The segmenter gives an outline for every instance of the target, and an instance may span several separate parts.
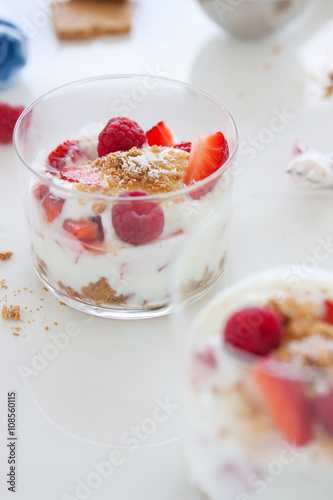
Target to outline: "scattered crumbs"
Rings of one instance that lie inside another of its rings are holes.
[[[19,336],[19,332],[21,331],[21,327],[12,328],[14,327],[10,328],[13,330],[14,330],[13,335],[18,336]]]
[[[25,306],[25,309],[27,309],[27,306]]]
[[[6,289],[8,288],[5,283],[6,283],[6,279],[2,279],[1,281],[0,279],[0,285],[1,289]]]
[[[49,329],[48,325],[47,327],[46,325],[45,330],[48,331]]]
[[[25,334],[21,337],[25,338],[26,336],[26,334]]]
[[[26,287],[24,287],[23,290],[26,291],[29,289]]]
[[[7,260],[11,258],[13,254],[13,252],[7,251],[0,251],[0,260]]]
[[[57,322],[53,322],[55,323],[53,324],[57,326],[59,324]]]
[[[48,292],[48,291],[47,287],[43,286],[42,289],[47,292]]]
[[[40,298],[40,301],[44,301],[45,299],[44,298]]]
[[[30,308],[29,312],[32,313],[33,312]]]
[[[40,309],[38,308],[35,309],[38,311],[40,311]]]
[[[3,319],[12,319],[19,320],[21,319],[20,314],[20,306],[10,306],[4,305],[2,309],[2,313],[1,314]]]
[[[32,322],[29,320],[26,322],[29,324]]]
[[[34,292],[32,290],[28,290],[30,291],[28,292],[32,294]]]
[[[283,47],[279,45],[275,45],[272,50],[273,54],[279,54],[283,51]]]
[[[66,306],[66,304],[64,302],[60,301],[59,300],[59,304],[62,306]]]
[[[266,62],[263,66],[263,69],[266,71],[271,71],[273,67],[272,64],[267,62],[267,64]]]

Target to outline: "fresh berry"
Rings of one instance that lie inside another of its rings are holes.
[[[104,239],[104,233],[102,225],[100,216],[96,216],[89,219],[83,220],[66,219],[63,224],[63,228],[81,241],[86,242],[93,242],[91,241],[102,242]]]
[[[48,186],[47,186],[44,184],[39,183],[34,186],[32,190],[33,195],[36,199],[41,200],[48,194],[49,190]]]
[[[85,154],[81,150],[79,145],[79,141],[75,140],[71,141],[67,140],[61,144],[49,155],[48,160],[49,165],[56,170],[60,170],[65,167],[68,159],[70,159],[74,164],[79,162],[85,158]]]
[[[162,233],[164,225],[164,214],[163,210],[159,204],[150,200],[132,200],[131,197],[146,196],[150,196],[145,191],[139,190],[122,193],[119,198],[125,199],[116,203],[112,208],[112,221],[114,229],[117,235],[122,241],[135,245],[140,245],[148,243],[156,238]]]
[[[173,146],[174,141],[173,136],[170,130],[162,120],[156,125],[146,132],[147,139],[149,147],[154,145],[169,147]]]
[[[12,142],[13,131],[16,123],[19,117],[25,108],[22,106],[12,106],[6,103],[0,102],[0,144],[7,144]]]
[[[198,135],[193,138],[187,171],[185,175],[184,182],[186,185],[190,185],[194,182],[205,179],[219,169],[227,160],[229,156],[229,151],[228,144],[222,132],[218,132],[208,135]]]
[[[173,146],[174,148],[179,149],[185,151],[189,153],[191,152],[191,142],[182,142]]]
[[[333,325],[333,301],[329,300],[326,300],[324,303],[325,310],[324,315],[324,321],[328,323]]]
[[[44,198],[42,202],[45,211],[47,222],[51,222],[61,213],[63,205],[65,201],[64,199],[60,198],[57,197],[52,194],[48,193]]]
[[[318,396],[315,400],[313,406],[315,415],[318,420],[322,424],[326,431],[333,435],[333,388],[327,394]]]
[[[267,415],[289,443],[295,446],[302,446],[307,444],[313,439],[313,426],[310,407],[307,400],[303,384],[292,376],[286,378],[282,378],[280,372],[287,369],[279,361],[272,358],[264,358],[254,364],[250,372],[251,378],[258,392],[261,403],[264,410]]]
[[[207,349],[206,350],[202,352],[198,352],[196,356],[198,360],[209,367],[215,369],[217,366],[217,361],[213,350],[211,347],[207,347]]]
[[[100,133],[98,139],[98,146],[97,150],[99,156],[104,156],[110,153],[118,151],[127,151],[134,147],[141,148],[146,141],[146,136],[143,130],[136,122],[125,117],[118,117],[111,119]]]
[[[83,183],[87,185],[99,185],[100,181],[100,173],[96,172],[89,167],[79,166],[73,166],[60,170],[60,174],[61,178],[73,183],[79,182]]]
[[[273,349],[280,345],[282,337],[282,323],[280,317],[273,311],[267,308],[249,307],[241,310],[233,314],[226,323],[224,334],[225,342],[243,350],[258,355],[266,355]]]
[[[309,147],[304,144],[300,141],[296,141],[293,151],[293,155],[296,156],[300,154],[302,154],[308,151],[309,149]]]

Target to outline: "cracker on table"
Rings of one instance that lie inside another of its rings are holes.
[[[55,2],[51,3],[53,22],[58,39],[67,40],[82,40],[92,38],[103,34],[124,33],[130,31],[131,27],[132,8],[133,6],[130,2],[112,3],[104,1],[81,0],[60,2]]]

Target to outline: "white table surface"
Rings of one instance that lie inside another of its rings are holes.
[[[305,278],[319,264],[314,257],[316,247],[326,241],[333,232],[333,192],[305,192],[294,186],[284,172],[295,139],[299,138],[324,151],[332,151],[333,99],[324,99],[325,76],[333,72],[333,2],[317,0],[298,21],[276,34],[258,41],[244,41],[233,38],[221,30],[203,14],[194,0],[138,0],[132,33],[128,36],[106,37],[87,42],[58,43],[49,20],[34,30],[31,40],[29,61],[15,85],[0,92],[0,100],[26,105],[44,92],[72,80],[108,73],[142,73],[159,74],[188,82],[211,93],[227,105],[234,114],[239,125],[241,137],[240,165],[235,184],[230,253],[228,267],[217,289],[255,271],[275,265],[297,263]],[[187,500],[187,494],[179,405],[150,435],[144,434],[141,441],[145,446],[134,453],[122,448],[122,464],[114,468],[113,474],[85,496],[75,493],[78,478],[84,481],[95,471],[93,463],[105,462],[122,435],[151,417],[159,401],[177,401],[173,353],[172,322],[167,318],[136,322],[123,322],[90,318],[61,305],[43,289],[32,269],[26,225],[17,184],[18,172],[13,148],[1,146],[0,154],[0,250],[11,250],[15,253],[10,261],[0,263],[0,277],[7,280],[8,290],[0,290],[1,295],[7,294],[10,303],[21,305],[23,321],[19,337],[12,335],[12,322],[0,320],[0,499],[15,498],[6,488],[7,452],[4,442],[6,435],[6,395],[13,390],[17,392],[17,485],[16,500],[66,500],[78,498],[129,500]],[[45,366],[28,373],[24,382],[22,375],[23,367],[32,369],[35,355],[46,351],[50,336],[65,330],[74,322],[80,333]],[[41,13],[47,3],[40,0],[6,0],[7,7],[17,22],[29,27],[35,20],[46,20]],[[284,114],[285,125],[272,134],[266,131],[278,113]],[[333,250],[327,247],[324,266],[333,269]],[[257,148],[248,144],[257,140]]]

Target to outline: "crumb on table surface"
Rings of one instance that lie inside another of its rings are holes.
[[[9,251],[0,251],[0,260],[7,260],[11,258],[13,254],[13,252]]]
[[[5,304],[4,303],[2,310],[1,315],[3,319],[10,319],[21,320],[20,313],[20,307],[19,305],[15,306],[8,306]]]

